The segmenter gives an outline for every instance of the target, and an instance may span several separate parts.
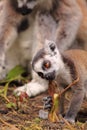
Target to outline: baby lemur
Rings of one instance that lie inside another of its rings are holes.
[[[65,118],[66,119],[70,122],[75,122],[75,119],[83,101],[84,97],[86,97],[87,91],[87,52],[83,50],[71,50],[65,51],[65,52],[61,54],[58,49],[55,43],[51,41],[46,40],[45,43],[44,47],[40,50],[38,52],[34,58],[32,62],[32,66],[34,71],[43,79],[47,81],[56,79],[60,87],[58,88],[63,89],[67,87],[67,85],[68,85],[78,78],[79,78],[79,81],[71,88],[73,93],[72,99],[71,99],[69,107],[66,113]],[[64,94],[63,94],[60,99],[60,112],[62,113],[64,109]]]
[[[32,59],[38,50],[44,45],[44,41],[45,39],[54,40],[57,44],[58,47],[61,52],[65,50],[70,48],[72,46],[77,44],[75,43],[74,45],[74,41],[78,36],[78,40],[80,36],[81,37],[81,41],[85,41],[83,40],[84,38],[86,43],[86,39],[83,34],[87,34],[86,31],[86,26],[83,25],[87,25],[86,19],[87,9],[85,2],[87,2],[84,0],[1,0],[0,3],[0,79],[2,79],[9,71],[10,70],[17,65],[21,65],[31,70],[32,76],[32,81],[24,86],[19,88],[15,91],[20,95],[21,91],[26,91],[26,92],[30,97],[38,94],[44,91],[48,88],[48,84],[45,80],[45,88],[44,85],[44,79],[41,79],[37,74],[32,71],[31,67],[31,63]],[[81,44],[82,47],[85,44]]]

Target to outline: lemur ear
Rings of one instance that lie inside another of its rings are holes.
[[[55,42],[49,40],[45,40],[45,45],[44,46],[45,52],[50,53],[54,52],[56,48],[56,46]]]

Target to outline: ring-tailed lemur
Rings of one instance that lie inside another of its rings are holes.
[[[58,83],[60,89],[64,89],[65,88],[71,83],[78,78],[79,78],[79,80],[75,85],[71,87],[73,94],[72,98],[70,102],[70,104],[67,111],[65,115],[65,119],[66,119],[70,122],[74,123],[75,121],[75,119],[81,107],[83,100],[87,95],[87,52],[82,50],[71,50],[65,51],[65,52],[61,54],[58,49],[55,43],[51,41],[46,40],[44,47],[39,51],[38,52],[34,58],[32,62],[32,66],[34,71],[43,79],[44,86],[45,88],[45,82],[48,82],[49,80],[53,80],[55,79]],[[65,92],[60,98],[60,113],[63,113],[64,111],[64,104]]]

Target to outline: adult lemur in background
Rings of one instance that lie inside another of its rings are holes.
[[[83,18],[84,14],[87,14],[86,11],[85,0],[81,1],[82,0],[2,0],[0,3],[0,78],[2,79],[8,72],[10,70],[15,66],[19,64],[27,68],[31,68],[31,63],[32,59],[38,50],[43,46],[45,38],[46,39],[52,40],[57,43],[57,45],[61,52],[71,47],[73,44],[77,36],[79,37],[79,30],[81,30],[84,24],[83,23]],[[44,91],[48,88],[48,84],[47,82],[43,83],[44,79],[40,79],[40,78],[36,73],[32,73],[32,81],[24,86],[17,89],[16,91],[19,95],[22,91],[26,91],[26,92],[30,97],[39,94],[39,93]],[[84,33],[86,29],[84,29],[83,31]],[[82,41],[85,37],[81,37],[83,38]]]
[[[63,52],[65,53],[60,54],[60,53],[55,43],[51,41],[47,41],[46,39],[44,47],[38,51],[38,52],[34,58],[32,64],[34,70],[43,80],[44,78],[44,82],[46,81],[53,80],[55,79],[58,83],[59,88],[63,90],[65,88],[75,80],[78,78],[79,78],[79,80],[75,85],[71,87],[73,94],[72,98],[70,102],[70,104],[67,111],[65,115],[65,118],[70,122],[74,123],[78,112],[80,110],[83,100],[87,95],[87,52],[83,50],[70,50]],[[64,111],[64,105],[65,93],[63,93],[60,98],[60,106],[59,104],[60,109],[60,113],[63,113]],[[48,104],[47,105],[48,107]]]

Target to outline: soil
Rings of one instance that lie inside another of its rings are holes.
[[[61,122],[52,122],[48,119],[40,119],[39,116],[39,112],[42,108],[43,110],[43,103],[42,101],[43,97],[48,95],[48,92],[46,92],[37,96],[33,98],[30,98],[25,95],[27,94],[22,94],[21,97],[16,97],[13,93],[14,89],[16,88],[15,86],[13,87],[10,86],[8,89],[7,94],[6,98],[5,96],[4,98],[2,94],[0,94],[0,130],[79,130],[87,130],[87,123],[84,122],[87,121],[87,101],[85,102],[84,100],[83,106],[81,110],[78,115],[77,120],[78,120],[77,123],[73,124],[64,123],[60,121]],[[0,88],[1,91],[2,87],[2,85]]]

